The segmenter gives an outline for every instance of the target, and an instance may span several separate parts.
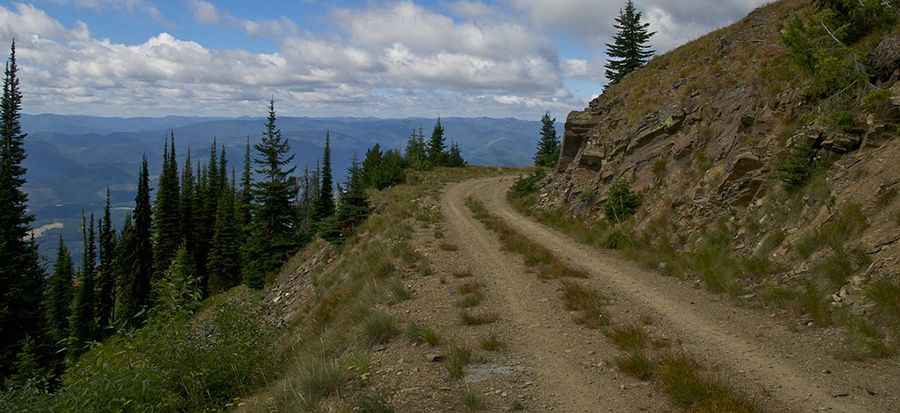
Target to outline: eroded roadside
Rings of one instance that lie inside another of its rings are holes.
[[[517,213],[506,201],[505,195],[513,177],[469,181],[450,187],[444,198],[445,208],[451,212],[448,217],[451,227],[472,234],[472,245],[483,229],[469,221],[462,209],[467,196],[474,195],[526,237],[548,248],[570,265],[592,274],[587,283],[615,296],[616,305],[610,307],[614,317],[652,317],[658,320],[652,328],[671,338],[705,365],[720,370],[742,390],[759,398],[771,409],[786,408],[796,411],[822,411],[853,412],[890,411],[898,404],[897,395],[893,393],[900,379],[895,366],[885,363],[874,365],[836,361],[822,349],[823,344],[789,331],[777,321],[751,310],[736,307],[720,301],[718,297],[646,271],[611,254],[586,247]],[[512,259],[482,243],[473,254],[474,259],[490,262],[499,267],[508,266]],[[513,284],[501,288],[511,294],[520,294],[530,286],[521,284],[521,277],[502,280]],[[559,303],[550,302],[541,312],[564,313]],[[534,307],[529,299],[525,304]]]

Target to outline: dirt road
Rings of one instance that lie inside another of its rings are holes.
[[[620,379],[609,373],[600,373],[585,367],[581,360],[585,354],[615,354],[615,349],[598,333],[578,332],[550,285],[525,272],[520,258],[503,252],[494,235],[473,218],[463,203],[471,194],[483,201],[490,211],[504,219],[522,235],[550,249],[565,262],[590,274],[589,284],[613,297],[617,304],[613,311],[650,316],[659,321],[655,325],[682,345],[683,349],[707,366],[716,369],[745,392],[754,395],[770,411],[897,412],[899,407],[900,369],[895,361],[861,362],[837,361],[819,336],[799,334],[789,331],[785,323],[755,310],[741,308],[683,282],[649,272],[610,253],[587,247],[516,212],[506,201],[505,195],[514,178],[507,177],[468,181],[451,186],[441,200],[449,231],[476,269],[490,275],[491,286],[503,299],[507,319],[519,333],[513,338],[513,350],[525,352],[533,362],[538,379],[537,385],[546,396],[550,404],[565,412],[626,411],[670,411],[663,397],[625,391]]]

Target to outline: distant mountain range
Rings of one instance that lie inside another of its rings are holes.
[[[39,240],[45,257],[53,254],[60,231],[76,255],[80,250],[79,222],[81,211],[101,213],[106,187],[110,188],[116,210],[116,226],[120,228],[125,212],[132,206],[137,175],[142,155],[150,160],[151,174],[157,176],[164,139],[170,131],[174,131],[179,160],[183,162],[189,147],[194,162],[205,163],[209,158],[209,146],[213,139],[226,148],[229,164],[239,172],[242,167],[244,146],[248,138],[254,143],[262,133],[265,118],[166,117],[156,118],[119,118],[46,114],[26,115],[22,118],[24,130],[29,133],[26,148],[29,156],[26,162],[30,208],[37,218],[36,227],[44,227]],[[282,117],[277,121],[283,135],[289,139],[299,172],[305,167],[314,168],[320,157],[326,132],[331,132],[335,178],[341,180],[354,155],[361,158],[367,149],[376,143],[387,149],[403,148],[412,130],[421,128],[428,137],[436,120],[423,118],[393,119],[361,118],[308,118]],[[537,141],[540,122],[514,119],[474,118],[444,118],[447,141],[460,143],[464,157],[472,164],[507,166],[529,165]]]

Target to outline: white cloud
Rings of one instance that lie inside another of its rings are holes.
[[[146,14],[161,24],[167,26],[172,26],[172,24],[151,1],[143,0],[71,0],[76,7],[92,9],[96,11],[115,10],[124,10],[130,13],[142,13]],[[68,0],[57,0],[64,3]]]
[[[567,59],[562,62],[562,67],[564,75],[568,77],[577,78],[581,78],[589,76],[591,69],[589,64],[587,60],[581,59]]]
[[[713,29],[730,23],[771,0],[640,0],[635,2],[636,7],[644,12],[647,21],[651,23],[651,30],[659,33],[651,40],[658,51],[666,51]],[[613,32],[613,19],[625,5],[625,0],[506,0],[512,7],[524,13],[535,26],[572,34],[580,38],[588,45],[604,45]]]
[[[17,36],[28,112],[87,113],[114,115],[201,114],[238,115],[259,114],[261,102],[275,94],[288,114],[326,115],[395,116],[450,114],[481,116],[531,116],[491,96],[531,96],[518,108],[538,111],[579,105],[562,86],[560,63],[545,40],[510,22],[480,27],[461,23],[406,2],[384,8],[373,8],[354,13],[338,12],[334,16],[339,32],[327,38],[293,32],[281,38],[279,51],[271,53],[211,49],[199,43],[162,33],[137,44],[125,44],[93,37],[84,22],[67,27],[33,6],[17,5],[13,10],[0,5],[0,43]],[[196,18],[227,23],[228,15],[197,1],[194,10]],[[404,19],[424,21],[404,29],[373,30],[381,23],[396,23]],[[424,25],[433,26],[422,36],[413,35]]]
[[[17,37],[28,111],[117,115],[195,114],[200,115],[258,115],[261,102],[275,94],[286,114],[303,115],[412,116],[424,115],[501,116],[535,117],[547,110],[557,113],[583,106],[595,83],[599,92],[603,65],[602,45],[608,41],[612,18],[624,1],[570,0],[504,0],[500,2],[465,0],[442,2],[449,16],[410,1],[372,2],[360,9],[335,9],[329,16],[331,29],[328,34],[304,33],[291,19],[253,20],[235,16],[205,0],[185,1],[196,22],[217,25],[276,40],[277,50],[269,53],[216,49],[164,32],[132,45],[94,37],[86,23],[63,24],[36,7],[24,4],[0,5],[0,43]],[[653,44],[662,51],[737,18],[763,0],[646,0],[637,2],[656,32]],[[98,10],[113,9],[152,14],[155,7],[148,0],[58,0]],[[558,33],[578,36],[595,56],[568,55],[561,59],[558,52]],[[579,88],[575,97],[566,85]]]
[[[217,8],[210,2],[202,0],[193,0],[189,2],[194,18],[199,22],[207,24],[219,23],[220,17]]]
[[[249,35],[259,37],[281,38],[298,34],[300,30],[295,23],[285,17],[275,19],[259,21],[239,18],[225,12],[220,11],[215,5],[210,2],[203,0],[190,0],[188,4],[195,20],[204,24],[213,24],[224,23],[230,26],[238,28],[242,30]]]

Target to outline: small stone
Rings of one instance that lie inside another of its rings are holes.
[[[445,360],[445,356],[441,354],[437,353],[428,353],[430,354],[426,354],[426,359],[430,362],[441,362]]]

